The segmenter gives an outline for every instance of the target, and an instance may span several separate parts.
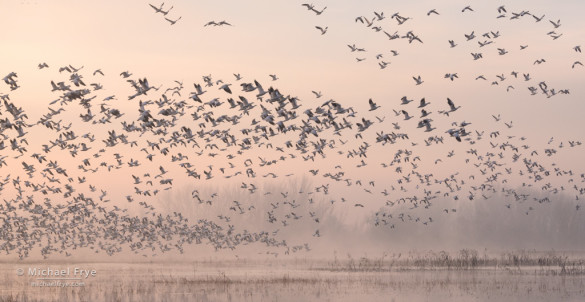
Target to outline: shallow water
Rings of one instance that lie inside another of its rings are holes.
[[[536,268],[526,268],[521,270],[489,269],[467,270],[414,270],[379,272],[353,272],[317,270],[306,264],[250,263],[174,263],[170,264],[156,263],[129,264],[125,263],[82,263],[62,264],[33,263],[3,264],[0,270],[1,284],[1,301],[359,301],[562,301],[582,301],[585,296],[585,276],[567,276],[539,274]],[[69,270],[69,274],[58,278],[69,277],[77,280],[38,280],[41,276],[30,276],[28,269],[35,269]],[[96,271],[95,276],[74,276],[75,267]],[[79,282],[74,286],[36,286],[42,281],[61,285],[67,282]],[[23,276],[17,274],[19,268],[23,269]]]

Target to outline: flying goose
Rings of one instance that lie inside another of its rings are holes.
[[[381,107],[379,106],[370,98],[369,100],[369,104],[370,108],[369,111],[373,111]]]
[[[171,19],[165,17],[165,21],[166,20],[171,24],[169,25],[173,25],[177,22],[183,17],[181,15],[179,18],[175,20],[171,20]]]
[[[161,3],[160,7],[157,7],[149,3],[149,6],[153,8],[155,11],[155,13],[162,13],[164,14],[163,10],[162,10],[164,5],[164,1],[163,3]]]
[[[419,108],[423,108],[431,103],[425,101],[427,100],[423,97],[420,101],[420,103],[418,107]]]
[[[557,22],[555,22],[551,20],[548,21],[553,25],[555,29],[561,26],[560,22],[560,18]]]
[[[534,21],[538,22],[542,21],[545,16],[545,15],[540,16],[542,17],[537,17],[536,15],[532,15],[532,17],[536,20]]]
[[[316,15],[321,15],[325,10],[327,7],[326,5],[324,8],[319,11],[314,8],[314,7],[309,10],[313,11]]]
[[[431,9],[431,10],[427,12],[427,16],[430,16],[432,14],[440,15],[439,14],[436,10],[437,9]]]
[[[413,76],[412,78],[415,80],[416,84],[417,85],[421,85],[424,81],[422,80],[420,75],[416,77]]]
[[[377,17],[378,21],[382,21],[385,18],[384,13],[385,12],[378,13],[374,11],[374,15]]]
[[[452,81],[455,79],[453,78],[458,78],[458,77],[457,73],[449,73],[445,74],[444,78],[448,78]]]
[[[324,28],[320,26],[315,26],[316,29],[320,30],[322,36],[323,35],[327,32],[328,27],[327,26]]]
[[[462,11],[462,12],[469,11],[475,11],[469,6],[467,6],[463,8]]]
[[[410,100],[406,97],[408,96],[403,96],[401,99],[402,102],[401,105],[406,105],[411,102],[415,100]]]
[[[448,104],[450,107],[450,112],[453,112],[460,108],[460,106],[455,106],[455,105],[451,99],[449,98],[447,98]]]

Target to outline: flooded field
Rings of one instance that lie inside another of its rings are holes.
[[[384,268],[379,270],[347,270],[342,266],[335,270],[328,262],[304,261],[268,262],[235,261],[180,263],[24,263],[3,265],[1,271],[1,301],[359,301],[570,301],[582,301],[585,294],[585,275],[563,273],[559,270],[540,267],[485,267],[474,269],[403,267]]]

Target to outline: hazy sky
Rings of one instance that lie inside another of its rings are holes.
[[[135,110],[137,101],[127,101],[132,89],[119,74],[124,71],[132,72],[135,78],[147,77],[152,86],[173,87],[175,80],[184,82],[186,93],[207,74],[232,84],[232,88],[240,90],[233,73],[241,73],[245,82],[259,81],[266,87],[273,85],[286,95],[298,96],[308,108],[331,98],[376,122],[376,117],[386,118],[385,123],[377,123],[366,136],[373,142],[377,131],[393,132],[392,122],[400,123],[401,131],[409,133],[418,146],[405,143],[403,148],[413,148],[424,154],[428,172],[465,171],[464,154],[471,146],[458,144],[444,132],[455,122],[471,122],[469,130],[489,133],[499,131],[517,141],[519,137],[526,137],[525,143],[540,151],[543,161],[580,173],[585,171],[581,148],[560,148],[560,142],[585,141],[583,114],[585,107],[585,66],[572,66],[575,61],[585,62],[583,54],[573,49],[580,44],[585,49],[585,20],[581,17],[585,7],[584,1],[413,1],[311,1],[317,10],[327,7],[320,16],[302,6],[303,1],[265,0],[237,1],[164,1],[163,10],[172,8],[165,17],[178,21],[173,26],[149,5],[160,6],[161,2],[144,1],[0,0],[0,41],[0,77],[14,71],[22,88],[11,93],[4,83],[0,83],[0,94],[10,93],[11,100],[26,110],[32,120],[36,120],[59,95],[51,93],[50,81],[67,81],[68,75],[57,71],[61,66],[84,67],[80,72],[87,82],[100,82],[105,88],[99,96],[117,95],[116,105],[122,109]],[[416,128],[420,111],[413,106],[408,109],[416,118],[407,122],[394,115],[394,110],[404,109],[399,100],[404,96],[417,101],[424,97],[432,103],[434,134],[446,136],[447,145],[428,150],[421,146],[426,133]],[[394,183],[378,163],[390,161],[397,149],[377,145],[365,169],[349,168],[357,178],[373,177],[382,184]],[[557,92],[567,88],[571,93],[547,98],[544,94],[530,95],[529,86],[537,87],[543,81]],[[330,160],[303,164],[302,169],[314,167],[328,169],[345,160],[345,155],[331,154]],[[410,31],[423,41],[408,43],[407,39],[389,40],[384,32],[403,36]],[[453,149],[458,159],[445,166],[432,165],[436,158],[444,158]],[[385,18],[368,27],[354,19],[361,16],[371,21],[375,12],[384,14]],[[461,109],[447,117],[437,112],[449,109],[446,97],[451,98]],[[546,159],[544,148],[556,148],[562,155]],[[232,26],[204,26],[208,21],[228,21]],[[382,108],[369,113],[368,101],[371,97]],[[401,25],[391,16],[395,13],[408,19]],[[499,5],[505,5],[505,18],[497,18]],[[295,163],[287,162],[282,169],[300,170]],[[531,13],[515,21],[509,18],[523,11]],[[454,82],[444,78],[445,73],[458,73]],[[96,68],[103,70],[105,77],[91,75]],[[225,97],[214,87],[209,87],[210,94]],[[364,52],[352,52],[348,45],[364,48]],[[414,76],[422,76],[423,85],[415,85]],[[37,65],[45,61],[50,67],[39,71]],[[474,60],[471,53],[482,53],[483,59]],[[317,99],[311,91],[321,91],[324,97]],[[477,37],[467,42],[465,36],[473,32]],[[493,44],[482,47],[477,43],[490,40]],[[314,26],[328,27],[324,35]],[[486,139],[477,146],[490,148]],[[433,8],[441,15],[426,15]],[[389,63],[383,70],[378,64],[383,61]],[[352,159],[348,165],[355,166],[360,160]],[[461,12],[468,4],[474,11]],[[448,40],[452,40],[458,45],[451,49]],[[276,74],[279,79],[273,82],[269,74]],[[111,182],[112,188],[127,186]],[[498,48],[506,51],[505,55],[498,55]],[[525,82],[523,74],[529,74],[531,79]],[[541,22],[536,22],[534,17],[544,16]],[[556,29],[550,20],[561,23]],[[487,80],[475,80],[482,74]],[[519,176],[518,184],[527,181]],[[492,116],[502,117],[497,123]],[[562,34],[556,41],[551,37]],[[534,62],[545,59],[541,65]]]

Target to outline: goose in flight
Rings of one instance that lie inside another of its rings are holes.
[[[583,66],[583,65],[580,61],[576,61],[572,64],[572,68],[574,69],[576,65],[580,65]]]
[[[450,134],[450,136],[455,137],[455,139],[459,142],[463,141],[462,140],[461,137],[460,130],[450,129],[445,132]]]
[[[261,98],[263,96],[268,92],[264,90],[260,83],[255,80],[254,79],[254,83],[256,86],[257,91],[258,89],[258,94],[256,96],[257,98]]]
[[[317,92],[316,91],[312,91],[313,94],[315,94],[316,98],[320,98],[322,95],[321,91]]]
[[[485,42],[478,41],[478,43],[480,47],[484,47],[485,46],[493,43],[493,41],[483,41]]]
[[[326,5],[324,8],[320,10],[321,11],[315,9],[314,7],[313,7],[309,9],[315,13],[315,14],[319,16],[320,15],[324,12],[327,7]]]
[[[411,31],[410,31],[402,38],[406,38],[409,39],[409,43],[411,43],[416,40],[417,41],[421,43],[423,43],[421,39]]]
[[[497,8],[498,13],[505,13],[507,12],[504,5],[500,6],[499,5],[498,10]]]
[[[233,25],[224,20],[220,21],[218,24],[217,22],[217,26],[221,26],[225,25],[229,26],[233,26]]]
[[[534,21],[538,22],[542,21],[545,16],[545,15],[540,16],[542,17],[537,17],[536,15],[532,15],[532,17],[536,20]]]
[[[371,27],[373,24],[375,20],[375,18],[372,18],[371,21],[367,19],[368,18],[361,16],[363,17],[358,17],[361,22],[366,24],[366,27]],[[356,20],[358,20],[357,18]]]
[[[432,127],[430,122],[433,120],[429,119],[423,119],[419,124],[420,127],[426,127],[425,132],[430,132],[435,129],[437,129]]]
[[[439,14],[436,10],[437,9],[431,9],[431,10],[427,12],[427,16],[430,16],[432,14],[440,15]]]
[[[475,11],[469,6],[467,6],[463,8],[462,11],[462,12],[469,11]]]
[[[416,85],[421,85],[424,81],[422,80],[420,75],[416,77],[413,76],[414,81],[415,79]]]
[[[453,78],[458,78],[458,77],[457,73],[449,73],[445,74],[444,78],[448,78],[452,81],[455,79]]]
[[[376,16],[378,21],[383,21],[381,20],[385,19],[384,12],[378,13],[374,11],[374,15]]]
[[[133,74],[128,72],[129,71],[125,71],[119,74],[124,78],[127,78],[131,76]]]
[[[408,96],[403,96],[401,99],[402,102],[401,105],[406,105],[411,102],[415,100],[410,100],[406,97]]]
[[[388,40],[392,40],[400,38],[400,35],[396,32],[393,34],[389,34],[388,32],[384,31],[384,34],[390,39]]]
[[[483,58],[482,55],[482,53],[471,53],[472,57],[473,55],[474,60],[477,60]]]
[[[321,34],[322,35],[323,35],[327,32],[328,28],[327,26],[324,28],[319,26],[315,26],[316,29],[320,30]]]
[[[455,105],[451,99],[449,98],[447,98],[448,104],[450,107],[450,112],[453,112],[460,108],[460,106],[455,106]]]
[[[370,98],[369,100],[369,104],[370,108],[369,111],[373,111],[381,107],[379,106]]]
[[[232,84],[224,84],[218,88],[220,89],[218,90],[223,90],[228,93],[230,94],[232,93],[229,87]]]
[[[207,91],[203,91],[202,86],[199,84],[194,83],[194,87],[196,90],[196,92],[192,93],[198,96],[201,95]]]
[[[426,102],[426,99],[423,97],[420,101],[420,103],[418,107],[419,108],[423,108],[428,105],[430,104],[430,102]]]
[[[160,7],[157,7],[151,4],[148,5],[153,8],[155,11],[155,13],[162,13],[164,15],[168,14],[168,12],[173,8],[171,7],[167,12],[163,11],[164,2],[162,3],[161,3]]]
[[[169,25],[173,25],[177,22],[183,17],[181,15],[179,18],[175,20],[171,20],[171,19],[165,17],[165,21],[166,20],[171,24]]]
[[[351,49],[351,52],[359,51],[362,52],[367,51],[363,48],[360,48],[356,47],[356,45],[355,44],[351,45],[348,44],[347,46]]]
[[[72,72],[70,68],[67,66],[63,66],[65,67],[60,67],[59,70],[60,73],[64,71],[67,71],[71,73]]]
[[[580,45],[578,45],[573,48],[576,52],[577,52],[581,53],[581,49]]]
[[[539,64],[539,65],[546,62],[546,60],[544,59],[538,59],[537,61],[536,59],[533,65]]]
[[[449,43],[451,48],[453,48],[457,46],[457,44],[452,40],[448,40]]]
[[[561,26],[561,24],[560,19],[556,22],[555,22],[551,20],[548,21],[553,25],[555,29]]]
[[[469,41],[475,38],[476,37],[474,31],[471,32],[473,33],[468,34],[470,35],[464,34],[464,35],[467,39],[467,41]]]
[[[100,70],[102,69],[98,69],[93,72],[93,76],[95,76],[97,74],[102,74],[100,75],[104,76],[104,73]]]
[[[3,78],[3,79],[6,84],[10,85],[11,90],[14,90],[18,88],[19,87],[14,77],[18,77],[16,73],[14,72],[12,72]],[[6,100],[4,100],[5,102],[6,104]]]
[[[49,67],[47,63],[43,62],[43,63],[38,64],[38,68],[40,69],[47,68]]]
[[[272,78],[272,81],[275,81],[279,79],[277,76],[278,75],[272,74],[268,75]]]

